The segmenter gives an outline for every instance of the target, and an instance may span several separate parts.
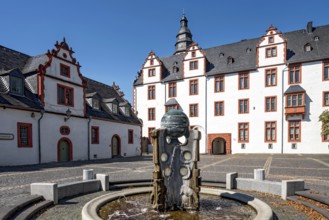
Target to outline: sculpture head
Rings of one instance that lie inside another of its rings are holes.
[[[167,129],[167,133],[170,138],[175,139],[176,139],[182,136],[188,137],[189,135],[189,120],[186,114],[180,110],[177,110],[173,109],[169,111],[162,117],[161,122],[161,128],[163,128]]]

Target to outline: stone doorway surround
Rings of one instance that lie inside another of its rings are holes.
[[[226,154],[231,154],[231,133],[217,133],[213,134],[208,134],[208,142],[207,146],[208,150],[208,154],[212,154],[212,145],[213,141],[217,138],[221,138],[225,140],[226,144],[226,148],[225,150]]]

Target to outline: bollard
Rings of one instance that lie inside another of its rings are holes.
[[[263,169],[254,169],[254,179],[257,180],[265,180],[265,170]]]
[[[90,180],[94,179],[94,176],[93,171],[95,170],[91,169],[83,169],[83,180]]]

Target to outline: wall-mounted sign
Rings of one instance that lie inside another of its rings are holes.
[[[0,133],[0,140],[13,140],[14,138],[14,134],[2,133]]]

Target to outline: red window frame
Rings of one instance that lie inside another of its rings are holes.
[[[168,97],[176,97],[177,95],[177,83],[175,82],[170,82],[168,85]]]
[[[128,129],[128,144],[133,144],[134,143],[133,139],[134,141],[133,135],[133,131],[135,130],[131,129]]]
[[[166,113],[167,112],[172,109],[178,109],[178,105],[176,104],[172,104],[174,105],[167,105],[165,109]]]
[[[189,107],[189,117],[198,117],[198,104],[190,104]]]
[[[70,133],[70,128],[67,126],[61,126],[60,129],[60,133],[63,135],[69,135]]]
[[[217,76],[216,78],[215,76],[214,85],[214,92],[216,93],[220,92],[224,92],[225,90],[225,80],[224,76]]]
[[[275,46],[276,47],[272,47],[266,48],[265,53],[265,57],[268,58],[277,57],[277,47]]]
[[[195,58],[193,57],[196,57],[196,51],[192,51],[191,56],[191,57]]]
[[[70,78],[70,66],[68,66],[64,64],[61,63],[60,66],[60,75],[63,76]]]
[[[156,118],[156,112],[155,108],[148,108],[148,120],[150,121],[154,121]]]
[[[324,91],[323,94],[323,99],[322,97],[323,102],[322,104],[324,108],[325,107],[329,106],[329,91]]]
[[[274,43],[274,38],[275,37],[271,36],[269,37],[268,38],[268,42],[269,44]]]
[[[148,75],[149,77],[153,77],[156,76],[156,72],[155,68],[152,68],[148,69]]]
[[[286,107],[293,107],[304,106],[305,104],[305,93],[292,93],[290,94],[286,94]],[[294,97],[296,97],[295,100],[296,104],[294,106]],[[301,104],[300,101],[300,96],[301,98]]]
[[[249,89],[250,86],[248,85],[250,85],[249,72],[242,72],[238,74],[239,76],[238,85],[238,89],[241,90]]]
[[[242,122],[238,123],[238,143],[248,143],[249,141],[249,122]],[[242,137],[241,135],[242,132]]]
[[[192,79],[194,80],[190,80],[189,83],[189,95],[198,95],[198,79]]]
[[[198,68],[198,61],[190,61],[189,64],[189,69],[192,70],[197,70]]]
[[[99,127],[97,126],[92,126],[91,129],[91,144],[99,144]]]
[[[18,122],[17,125],[17,144],[18,148],[31,148],[33,147],[32,132],[32,124],[30,123],[24,123]],[[26,129],[26,134],[24,134],[22,133],[22,129]],[[24,135],[25,135],[25,137],[21,136]]]
[[[148,86],[148,100],[154,100],[156,96],[156,94],[155,85],[151,85],[153,86]]]
[[[323,78],[322,76],[323,81],[329,81],[329,60],[327,60],[323,62]]]
[[[277,96],[267,96],[269,97],[265,97],[265,101],[264,106],[265,112],[276,112],[277,110]],[[268,105],[267,104],[269,103],[269,108],[267,108]],[[272,108],[273,106],[274,104],[274,108]],[[268,101],[269,99],[269,102]]]
[[[264,126],[264,131],[265,131],[264,135],[264,139],[266,143],[271,142],[271,143],[276,142],[277,136],[277,130],[276,121],[265,121]],[[269,139],[268,136],[268,131],[269,133]],[[273,134],[274,131],[274,136]]]
[[[214,116],[224,116],[224,101],[216,101],[214,104]],[[221,110],[222,108],[222,112]]]
[[[302,82],[302,69],[300,64],[296,65],[293,65],[289,67],[288,76],[288,84],[298,84]]]
[[[239,99],[238,102],[238,113],[241,114],[245,114],[249,113],[249,99]],[[241,109],[241,103],[242,105],[243,103],[242,107],[243,106]],[[245,107],[246,105],[246,109]]]
[[[150,65],[154,65],[154,59],[150,59]]]
[[[277,86],[277,68],[273,68],[269,69],[265,69],[265,87],[270,87]],[[275,82],[273,82],[273,75],[274,77]],[[268,80],[269,77],[269,82]]]
[[[69,87],[59,84],[57,84],[57,104],[61,105],[70,106],[74,107],[74,88]],[[60,95],[60,90],[63,89],[63,100],[61,100]],[[67,96],[67,92],[71,93],[70,94],[71,99],[70,100]]]
[[[288,126],[288,142],[301,142],[301,120],[297,120],[293,121],[289,121]],[[295,131],[298,131],[298,135],[299,135],[298,139],[296,138],[297,132]],[[291,134],[291,128],[293,132]]]

